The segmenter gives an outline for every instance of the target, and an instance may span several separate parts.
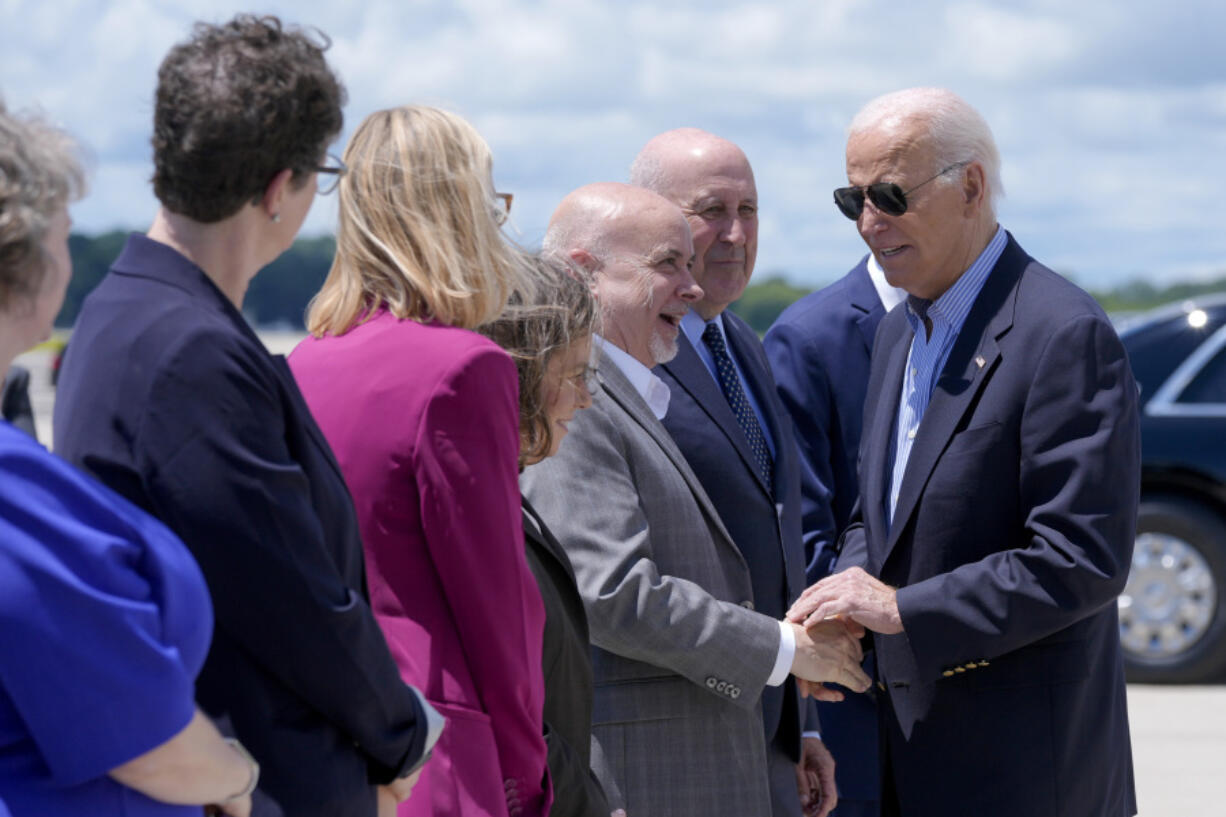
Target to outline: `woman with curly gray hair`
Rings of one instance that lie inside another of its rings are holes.
[[[57,459],[7,422],[0,422],[0,624],[5,638],[0,673],[0,813],[75,815],[181,815],[211,803],[218,812],[246,817],[259,770],[238,747],[231,748],[193,702],[193,683],[207,653],[213,618],[204,579],[187,548],[168,529],[118,495]],[[48,337],[71,275],[68,203],[83,192],[83,176],[69,137],[37,119],[10,115],[0,106],[0,377],[18,353]]]

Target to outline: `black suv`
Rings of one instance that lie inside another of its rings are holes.
[[[1217,680],[1226,669],[1226,497],[1226,294],[1199,298],[1117,322],[1141,391],[1142,481],[1136,544],[1128,583],[1119,600],[1121,637],[1129,680],[1141,682],[1199,682]]]

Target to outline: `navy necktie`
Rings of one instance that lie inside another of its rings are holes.
[[[773,467],[770,453],[761,427],[745,393],[735,367],[728,353],[722,333],[716,323],[708,323],[701,337],[713,355],[721,388],[747,440],[753,460],[766,486],[768,494],[773,495]]]

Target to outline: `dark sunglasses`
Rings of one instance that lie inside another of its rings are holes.
[[[902,190],[896,183],[880,182],[863,187],[845,187],[836,189],[833,194],[835,202],[839,209],[848,219],[857,220],[863,211],[866,197],[881,212],[890,216],[902,216],[908,209],[907,197],[923,186],[946,174],[969,164],[969,160],[952,164],[936,174],[906,191]]]

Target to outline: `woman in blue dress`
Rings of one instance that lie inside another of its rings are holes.
[[[0,421],[0,736],[0,815],[133,815],[163,817],[211,812],[247,817],[259,770],[239,744],[226,741],[194,704],[194,682],[209,646],[213,620],[208,591],[190,552],[166,527],[94,480],[74,470],[7,422]],[[0,106],[0,378],[17,354],[48,337],[70,277],[68,202],[81,193],[84,179],[67,136],[36,119],[10,115]]]

